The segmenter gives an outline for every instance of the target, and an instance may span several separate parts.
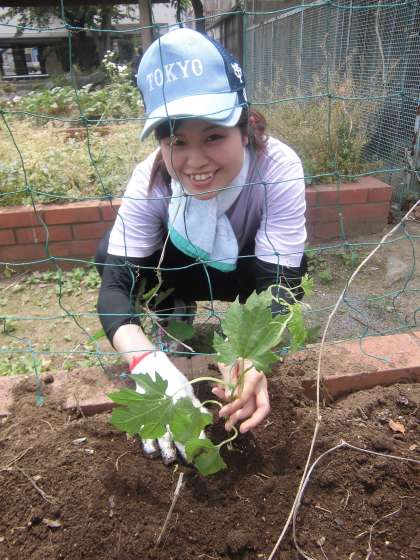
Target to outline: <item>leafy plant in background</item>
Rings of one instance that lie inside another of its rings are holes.
[[[7,102],[3,102],[3,108],[15,111],[22,111],[37,115],[40,114],[39,124],[46,124],[46,120],[42,118],[42,115],[58,117],[65,119],[76,119],[80,117],[81,113],[88,118],[99,120],[107,118],[126,118],[139,117],[141,109],[141,101],[137,90],[129,81],[113,82],[101,89],[92,90],[92,84],[87,84],[76,91],[72,86],[58,86],[48,89],[31,92],[21,97],[17,96]]]
[[[282,92],[281,97],[290,100],[275,104],[264,110],[271,133],[293,147],[302,160],[307,183],[335,183],[338,179],[331,174],[337,172],[347,175],[355,175],[377,168],[382,162],[368,162],[363,151],[370,139],[369,124],[363,105],[358,101],[346,99],[356,96],[356,86],[351,76],[343,77],[330,73],[329,79],[330,85],[329,89],[337,98],[326,96],[326,79],[324,75],[315,76],[310,87],[305,90],[305,95],[298,89],[289,88]]]
[[[124,389],[108,394],[109,398],[119,405],[113,411],[111,421],[115,427],[132,435],[137,434],[144,438],[157,438],[162,436],[169,427],[175,439],[184,444],[188,460],[194,464],[201,474],[210,475],[226,467],[219,450],[238,436],[235,427],[233,436],[219,444],[199,438],[201,431],[213,421],[211,415],[202,412],[193,405],[190,399],[184,398],[174,402],[172,397],[166,396],[167,382],[156,373],[154,380],[150,374],[129,376],[145,392],[141,394],[129,389]],[[302,304],[296,301],[292,292],[288,290],[292,303],[280,298],[285,313],[273,317],[270,308],[273,297],[271,288],[259,294],[253,293],[243,305],[236,300],[230,307],[221,323],[224,336],[214,333],[214,345],[218,361],[227,364],[239,363],[240,372],[237,383],[226,383],[220,379],[209,377],[201,377],[189,382],[191,384],[206,380],[227,385],[236,399],[241,395],[246,373],[252,367],[268,373],[272,366],[280,357],[272,351],[282,342],[284,335],[288,332],[292,351],[304,345],[307,334],[303,320]],[[312,291],[312,281],[306,275],[301,284],[306,295]],[[222,406],[218,401],[206,401],[203,405],[211,403]]]
[[[82,115],[89,119],[98,122],[108,119],[123,118],[136,118],[140,116],[142,109],[142,104],[138,90],[132,82],[128,66],[116,63],[116,54],[111,51],[107,51],[102,61],[102,65],[109,83],[100,89],[94,88],[93,84],[87,84],[76,90],[72,85],[60,85],[50,88],[44,88],[29,92],[28,94],[7,99],[2,102],[3,108],[15,111],[22,111],[41,116],[38,120],[38,124],[45,125],[49,121],[41,117],[44,115],[66,119],[77,119]]]
[[[306,249],[305,252],[307,256],[308,260],[308,271],[311,276],[317,276],[321,282],[321,283],[329,285],[333,280],[333,275],[327,261],[320,251],[316,249]]]
[[[51,123],[43,127],[29,127],[27,122],[17,121],[12,124],[13,135],[24,160],[27,182],[37,203],[67,202],[89,197],[103,196],[104,192],[120,197],[135,166],[153,150],[153,140],[138,144],[138,125],[125,125],[115,126],[111,134],[103,136],[98,133],[99,127],[93,129],[90,135],[90,149],[94,166],[83,138],[69,138],[63,128],[58,128]],[[23,204],[30,204],[32,199],[25,183],[25,177],[19,155],[4,124],[0,122],[0,206]]]
[[[354,268],[358,263],[360,258],[358,252],[353,250],[354,249],[349,249],[342,252],[338,253],[339,258],[341,259],[345,266],[349,267],[350,268]]]
[[[34,272],[24,280],[24,284],[28,285],[51,284],[56,287],[56,291],[68,296],[73,295],[79,295],[83,293],[87,290],[91,291],[95,291],[99,288],[101,280],[99,275],[93,266],[89,268],[76,267],[71,270],[66,272],[60,271],[54,271]]]

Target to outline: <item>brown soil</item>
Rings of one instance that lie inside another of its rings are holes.
[[[90,418],[67,417],[58,403],[48,398],[49,385],[45,385],[46,406],[36,408],[32,385],[25,382],[18,388],[13,413],[0,427],[0,559],[6,560],[89,559],[93,560],[250,559],[268,558],[289,513],[309,449],[315,418],[314,405],[302,397],[298,374],[291,367],[277,370],[271,380],[272,412],[268,421],[251,436],[241,437],[225,457],[230,469],[206,479],[187,466],[170,468],[142,456],[137,439],[130,439],[110,426],[108,414]],[[324,457],[314,472],[303,498],[295,530],[299,545],[313,559],[417,559],[420,553],[419,506],[419,465],[341,448]],[[415,385],[396,385],[388,388],[377,388],[351,395],[322,411],[323,421],[315,453],[316,458],[343,439],[354,445],[388,455],[392,454],[419,460],[420,445],[415,432],[419,422],[420,387]],[[160,548],[154,546],[171,503],[180,468],[184,471],[185,483]],[[276,559],[299,559],[290,530],[276,555]],[[389,419],[404,425],[405,434],[391,431]],[[221,425],[212,429],[214,439],[224,437]],[[370,530],[372,554],[368,555]]]

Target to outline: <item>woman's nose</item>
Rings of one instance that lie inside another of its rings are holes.
[[[199,148],[190,148],[188,151],[188,163],[189,167],[191,167],[195,169],[200,168],[204,166],[209,162],[208,158],[203,150]]]

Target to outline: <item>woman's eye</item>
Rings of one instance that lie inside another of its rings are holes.
[[[213,142],[219,140],[223,138],[221,135],[215,134],[214,135],[210,135],[207,139],[208,142]]]

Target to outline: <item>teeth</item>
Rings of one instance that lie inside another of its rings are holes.
[[[211,173],[209,174],[200,174],[192,175],[190,176],[192,180],[197,181],[203,181],[208,179],[212,177],[214,175]]]

